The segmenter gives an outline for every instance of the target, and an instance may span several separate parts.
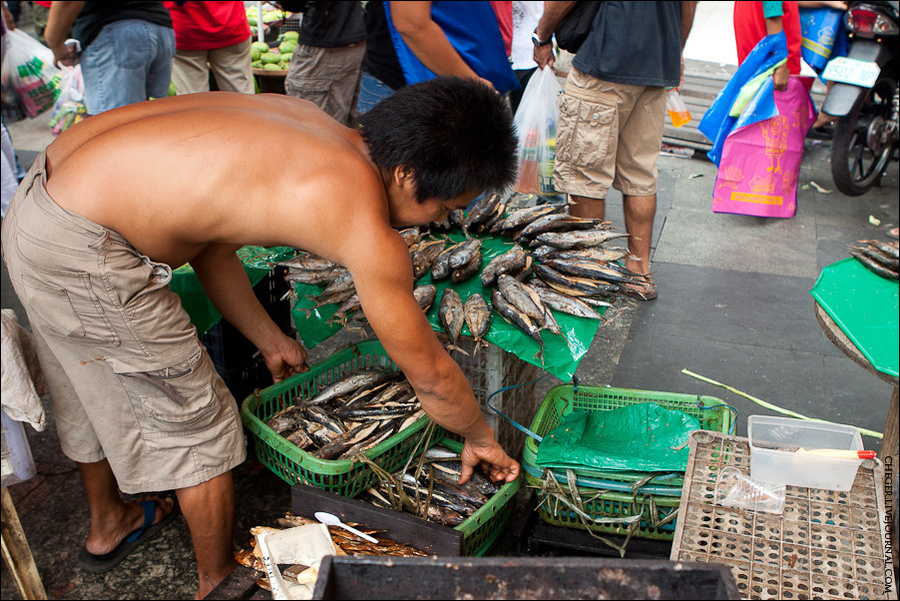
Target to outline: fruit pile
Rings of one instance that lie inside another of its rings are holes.
[[[257,37],[258,27],[261,21],[264,27],[268,27],[272,23],[282,20],[286,16],[284,12],[269,3],[262,3],[262,18],[260,16],[255,4],[246,8],[246,13],[253,37]]]
[[[264,42],[256,41],[251,44],[251,64],[252,68],[278,71],[287,70],[291,58],[294,50],[298,42],[298,32],[294,31],[286,31],[278,37],[278,45],[273,47]]]

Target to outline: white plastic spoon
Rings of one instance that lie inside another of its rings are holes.
[[[373,543],[379,543],[378,539],[364,533],[344,523],[335,515],[325,512],[315,512],[314,517],[322,523],[331,526],[337,526],[345,529]]]

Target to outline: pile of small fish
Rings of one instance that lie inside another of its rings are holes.
[[[458,342],[465,324],[476,342],[475,351],[488,344],[484,339],[491,327],[493,311],[544,347],[540,332],[546,330],[564,336],[550,310],[588,319],[603,319],[598,309],[614,307],[614,301],[623,298],[649,298],[653,288],[649,278],[625,269],[618,262],[630,257],[626,248],[608,244],[629,235],[611,228],[608,222],[569,216],[564,205],[548,204],[506,212],[506,204],[498,193],[483,198],[465,214],[460,210],[452,211],[444,222],[430,224],[428,228],[408,228],[399,232],[407,244],[416,280],[430,273],[432,283],[447,279],[455,283],[467,280],[480,271],[484,292],[469,295],[465,300],[451,287],[446,288],[439,302],[437,319],[449,338],[448,349],[461,351]],[[313,298],[313,304],[306,312],[331,303],[339,305],[331,320],[347,325],[351,319],[364,319],[351,276],[345,268],[309,253],[302,253],[280,264],[286,268],[288,281],[325,286],[324,290]],[[483,265],[482,240],[472,234],[512,237],[516,243],[507,251]],[[413,294],[423,311],[428,312],[436,301],[437,289],[430,283],[416,286]],[[450,243],[442,232],[460,228],[467,239]]]
[[[425,414],[411,385],[402,373],[381,369],[365,369],[354,372],[325,388],[315,396],[283,409],[265,421],[266,425],[293,444],[318,458],[328,460],[348,459],[373,447],[416,422]]]
[[[424,557],[429,555],[409,545],[378,536],[383,531],[368,528],[364,525],[350,522],[349,525],[377,539],[378,543],[372,543],[338,526],[329,526],[328,531],[339,555],[366,556]],[[276,532],[284,529],[319,523],[317,520],[295,515],[288,510],[284,518],[277,518],[277,527],[255,526],[250,529],[251,537],[249,549],[240,549],[234,553],[236,561],[242,565],[261,572],[263,576],[257,581],[258,586],[271,591],[262,557],[256,543],[256,535],[266,532]],[[296,580],[298,575],[307,569],[307,566],[298,565],[280,570],[284,578]]]
[[[378,507],[406,512],[436,523],[451,527],[460,525],[499,492],[501,485],[493,482],[479,470],[475,470],[470,480],[464,485],[456,484],[462,472],[460,455],[442,445],[436,445],[423,454],[421,464],[411,466],[409,471],[400,471],[392,475],[389,480],[366,490],[358,498]]]
[[[876,240],[859,240],[856,246],[848,247],[848,252],[872,272],[884,278],[896,280],[900,277],[900,256],[898,243],[888,243]]]

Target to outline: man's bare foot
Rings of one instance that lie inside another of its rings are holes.
[[[97,524],[92,522],[85,546],[86,550],[93,555],[103,555],[115,550],[128,535],[140,528],[144,522],[144,511],[140,500],[124,503],[121,515],[104,516]],[[153,500],[156,504],[156,514],[152,524],[158,523],[173,511],[176,503],[170,498],[152,497],[144,500]]]

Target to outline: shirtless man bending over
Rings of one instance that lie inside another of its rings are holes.
[[[520,467],[497,443],[460,368],[445,352],[413,296],[413,273],[406,244],[395,229],[441,220],[486,190],[500,191],[514,180],[516,140],[509,113],[498,94],[478,81],[446,77],[401,89],[363,116],[360,130],[343,127],[309,102],[279,95],[248,95],[220,92],[172,97],[132,105],[94,116],[66,131],[38,157],[16,194],[2,227],[2,250],[15,290],[26,308],[49,384],[62,450],[77,463],[90,506],[91,525],[79,563],[88,569],[102,565],[142,523],[158,523],[175,510],[170,500],[124,503],[118,493],[174,490],[191,532],[199,573],[198,599],[206,595],[237,566],[233,557],[234,498],[231,471],[246,455],[237,405],[218,375],[169,282],[172,269],[189,261],[216,309],[258,347],[276,382],[307,369],[305,349],[277,327],[257,300],[235,251],[245,244],[302,248],[349,268],[366,317],[389,355],[411,381],[427,414],[440,425],[465,437],[463,481],[480,465],[498,482],[516,479]],[[271,154],[274,148],[290,159],[278,178],[241,177],[254,159]]]

